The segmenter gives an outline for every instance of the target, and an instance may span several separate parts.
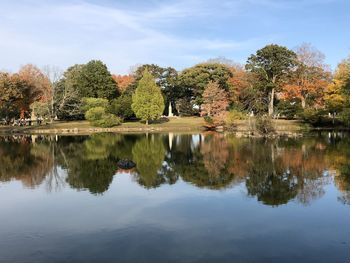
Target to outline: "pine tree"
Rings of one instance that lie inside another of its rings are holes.
[[[139,82],[136,90],[132,97],[132,108],[136,116],[142,120],[146,121],[147,126],[149,121],[150,120],[155,120],[159,118],[163,112],[164,108],[164,100],[160,88],[156,85],[155,80],[152,76],[147,69],[143,72],[143,76]]]

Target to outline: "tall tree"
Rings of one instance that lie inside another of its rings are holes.
[[[297,48],[296,51],[298,61],[296,69],[291,72],[291,77],[287,84],[283,86],[282,98],[290,100],[296,98],[300,99],[302,108],[305,109],[307,104],[312,102],[312,106],[320,106],[323,102],[323,95],[330,82],[331,74],[324,62],[325,55],[309,44],[303,44]]]
[[[225,112],[229,104],[228,98],[228,94],[224,89],[220,88],[219,84],[216,82],[210,81],[207,86],[203,93],[203,101],[201,115],[204,116],[206,115],[212,117],[217,117],[221,115],[221,114]]]
[[[173,104],[172,105],[173,109],[175,109],[176,101],[179,98],[180,94],[177,84],[178,73],[174,68],[170,67],[161,67],[155,64],[145,64],[140,66],[135,70],[134,75],[136,82],[135,84],[137,85],[138,81],[142,78],[144,70],[147,69],[155,79],[156,84],[159,86],[165,98],[165,104],[167,107],[165,107],[164,114],[168,114],[168,107],[169,103]]]
[[[39,102],[43,103],[48,107],[52,97],[51,86],[50,80],[47,77],[39,68],[32,64],[28,64],[21,67],[18,74],[28,85],[29,90],[28,97],[29,105],[35,102]],[[29,111],[28,107],[21,109],[21,117],[24,117],[24,113]]]
[[[55,111],[59,119],[75,120],[84,118],[84,113],[82,107],[82,97],[79,90],[79,79],[83,65],[74,65],[66,70],[63,75],[63,76],[59,81],[55,83],[54,94],[54,103]]]
[[[51,88],[50,81],[47,77],[39,68],[32,64],[28,64],[20,68],[18,75],[24,80],[31,86],[30,94],[31,100],[32,102],[37,101],[49,101],[51,98]]]
[[[266,46],[250,56],[247,61],[246,69],[254,73],[259,77],[260,81],[264,83],[264,87],[269,97],[268,113],[271,117],[274,112],[274,106],[275,92],[281,87],[283,82],[295,66],[297,57],[295,53],[285,47],[273,44]]]
[[[80,65],[75,65],[67,69],[63,76],[63,78],[55,84],[55,108],[57,111],[57,116],[61,119],[82,119],[84,115],[81,107],[83,97],[98,98],[102,98],[110,100],[114,98],[118,95],[116,84],[106,66],[100,61],[92,60],[86,64]]]
[[[216,81],[220,87],[227,91],[230,89],[231,85],[228,81],[229,78],[232,77],[232,73],[227,66],[219,63],[202,63],[190,68],[183,70],[179,76],[179,80],[178,84],[181,89],[182,97],[189,98],[192,102],[193,100],[196,105],[200,106],[203,102],[202,94],[205,89],[210,81]]]
[[[145,121],[148,126],[149,120],[154,120],[159,118],[163,112],[164,108],[164,100],[159,87],[157,86],[153,77],[149,71],[145,69],[143,76],[138,83],[137,89],[136,90],[132,97],[132,109],[137,117]]]
[[[45,65],[42,69],[43,72],[49,81],[50,83],[49,97],[51,97],[51,99],[48,103],[49,110],[51,118],[51,122],[52,121],[56,114],[54,105],[55,101],[54,97],[55,93],[55,89],[57,82],[61,79],[63,75],[63,71],[58,67],[57,66]]]
[[[110,100],[118,96],[118,91],[116,88],[116,84],[112,77],[111,73],[108,70],[105,64],[98,60],[92,60],[86,64],[82,66],[81,70],[81,74],[79,74],[77,81],[77,87],[80,93],[81,97],[87,97],[104,98]]]

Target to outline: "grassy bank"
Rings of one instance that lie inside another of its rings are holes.
[[[100,132],[142,132],[151,131],[149,132],[166,131],[182,132],[189,131],[199,131],[203,130],[204,123],[203,118],[197,117],[183,117],[181,118],[175,117],[170,119],[168,121],[146,124],[136,121],[122,123],[122,125],[111,128],[100,128],[91,126],[88,121],[68,121],[70,122],[57,121],[39,126],[38,125],[32,126],[15,127],[9,126],[0,126],[0,133],[4,134],[13,133],[24,133],[53,134],[86,134]]]
[[[39,126],[38,125],[32,126],[17,127],[7,126],[0,126],[0,134],[21,133],[46,134],[86,134],[102,132],[180,132],[199,131],[203,131],[205,123],[202,117],[174,117],[166,121],[154,123],[147,125],[137,121],[124,122],[122,125],[111,128],[100,128],[91,126],[88,121],[57,121]],[[311,127],[301,121],[291,120],[273,120],[274,126],[277,132],[283,134],[303,132],[311,129]],[[236,121],[236,126],[233,131],[239,134],[250,133],[252,125],[249,120]]]
[[[297,120],[273,120],[273,125],[276,131],[279,132],[297,132],[306,131],[311,129],[311,126],[301,121]],[[253,121],[245,120],[238,120],[240,121],[236,121],[236,124],[235,131],[240,132],[246,132],[251,130],[253,125],[254,127]]]
[[[88,121],[57,121],[39,126],[37,125],[20,127],[4,126],[0,126],[0,134],[24,133],[37,134],[88,134],[102,132],[192,132],[205,130],[204,126],[205,124],[203,118],[197,117],[174,117],[166,121],[162,121],[155,123],[150,123],[149,125],[136,121],[131,121],[123,123],[122,125],[111,128],[100,128],[91,126]],[[273,124],[277,134],[289,134],[300,133],[312,130],[325,129],[323,130],[332,129],[338,129],[335,127],[329,127],[315,128],[301,121],[295,120],[273,120]],[[236,125],[233,131],[238,135],[244,135],[249,134],[252,130],[252,123],[248,120],[236,121]]]

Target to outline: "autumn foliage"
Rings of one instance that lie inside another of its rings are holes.
[[[126,92],[125,91],[135,80],[133,76],[131,75],[112,75],[112,76],[114,80],[117,84],[117,87],[120,93]]]
[[[330,82],[331,74],[324,62],[324,55],[319,51],[307,44],[303,44],[302,46],[298,47],[296,51],[298,59],[298,64],[291,74],[290,77],[283,87],[281,95],[282,99],[290,100],[295,98],[300,99],[302,108],[304,109],[308,106],[319,108],[324,105],[323,99],[323,95]]]
[[[229,104],[228,95],[226,91],[219,86],[218,82],[214,82],[210,81],[205,89],[203,93],[203,102],[201,112],[201,116],[217,117],[219,116],[227,110]]]

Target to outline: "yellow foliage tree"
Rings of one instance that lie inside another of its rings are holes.
[[[350,57],[341,62],[338,66],[334,74],[333,83],[329,85],[326,91],[325,98],[326,106],[329,111],[334,115],[341,111],[347,101],[347,97],[346,93],[349,93],[350,88],[348,87],[350,82]]]

